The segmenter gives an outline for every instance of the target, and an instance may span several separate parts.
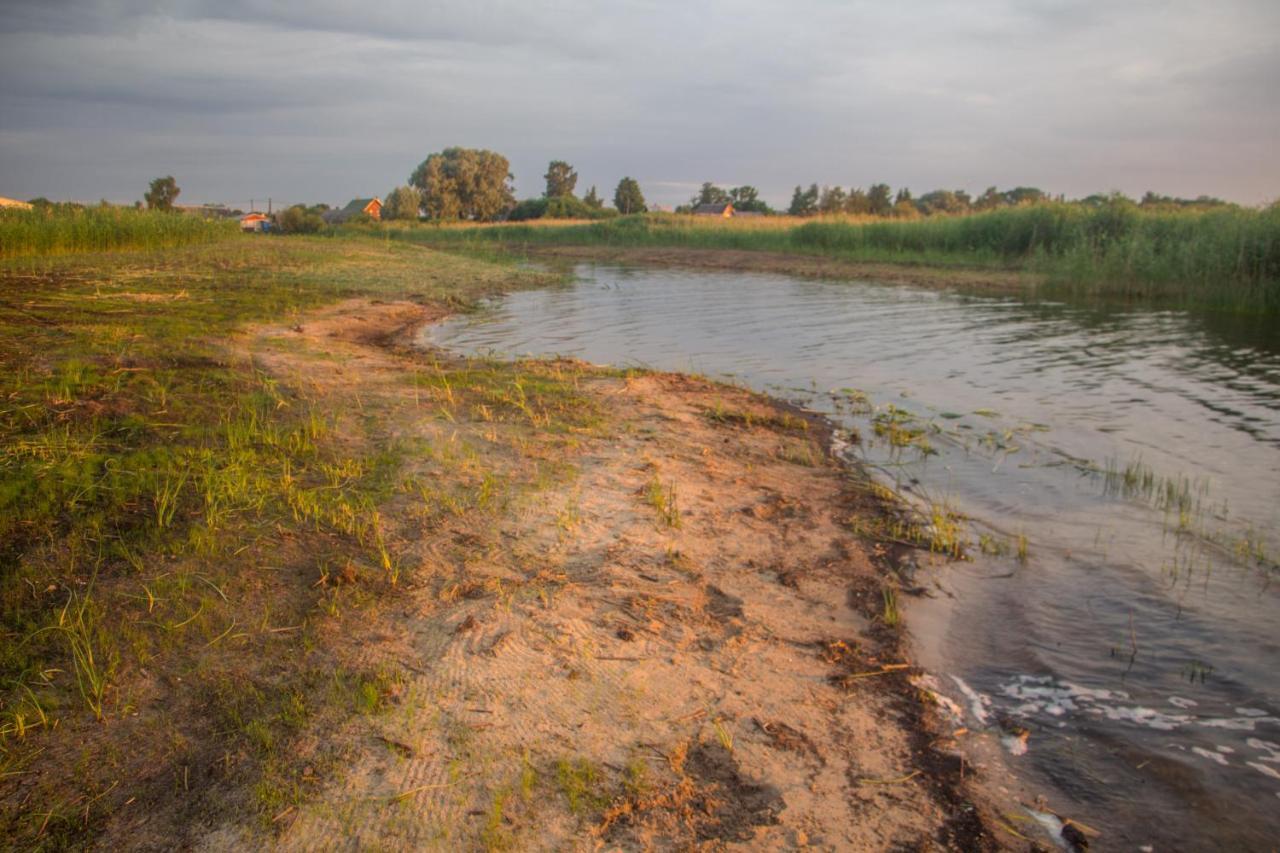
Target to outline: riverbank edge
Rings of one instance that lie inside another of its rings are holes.
[[[912,555],[922,549],[898,543],[865,549],[878,574],[874,586],[850,591],[850,601],[857,601],[873,629],[869,634],[880,659],[903,661],[903,668],[890,677],[870,679],[865,685],[892,698],[900,719],[881,722],[907,731],[918,766],[936,797],[952,811],[939,840],[957,850],[1007,849],[1012,838],[999,836],[996,827],[1007,832],[1007,822],[998,816],[1021,806],[1006,790],[1000,791],[956,739],[964,733],[940,711],[934,696],[917,682],[927,672],[916,664],[910,627],[902,621],[890,627],[880,619],[879,603],[902,583],[908,583],[916,566]],[[865,491],[872,477],[852,455],[840,452],[840,428],[828,417],[785,399],[708,378],[698,378],[713,389],[746,393],[769,409],[804,421],[823,452],[821,464],[845,477],[848,486],[842,496],[842,509],[856,508],[858,514],[883,518],[897,517],[908,511],[908,502],[881,489]],[[450,306],[420,306],[423,315],[370,338],[368,343],[413,360],[432,350],[453,359],[463,357],[453,351],[420,341],[422,332],[457,315]],[[624,260],[651,265],[647,251],[625,250],[599,260]],[[709,265],[696,268],[733,269],[723,257],[704,259]],[[640,372],[688,381],[692,378],[683,373],[645,370]],[[949,271],[933,268],[935,287]],[[554,250],[545,255],[578,259],[578,255]],[[688,250],[693,255],[724,255],[721,251]],[[588,370],[605,371],[609,366],[587,363]],[[1008,766],[1001,759],[997,772],[1008,773]],[[754,260],[761,253],[745,252]],[[678,259],[671,266],[684,265]],[[830,277],[814,271],[815,276]]]
[[[1046,282],[1045,275],[1024,270],[952,267],[906,262],[900,263],[860,261],[822,255],[755,250],[683,247],[656,247],[544,245],[521,244],[496,246],[500,253],[551,263],[613,263],[632,266],[786,275],[804,278],[846,281],[870,281],[939,290],[953,290],[990,295],[1030,294]],[[460,251],[454,247],[438,247],[442,251]]]

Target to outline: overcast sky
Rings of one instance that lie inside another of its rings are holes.
[[[490,148],[510,157],[519,196],[539,195],[548,159],[568,159],[580,172],[579,192],[596,183],[607,197],[622,175],[636,176],[650,202],[684,202],[702,181],[755,185],[774,204],[786,204],[795,183],[908,186],[913,190],[1029,185],[1073,196],[1108,190],[1216,196],[1251,204],[1280,198],[1280,0],[903,0],[714,0],[468,0],[449,4],[407,0],[149,0],[1,0],[0,5],[0,197],[128,201],[140,198],[150,177],[174,174],[186,203],[221,202],[245,208],[251,199],[334,203],[389,191],[431,152],[452,145]]]

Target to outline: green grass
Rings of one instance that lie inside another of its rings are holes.
[[[715,250],[751,250],[828,257],[856,262],[899,263],[959,268],[1017,270],[1045,275],[1051,289],[1086,295],[1164,301],[1244,311],[1280,312],[1280,205],[1263,210],[1232,208],[1204,211],[1147,211],[1119,200],[1095,207],[1069,203],[1049,203],[960,216],[905,220],[709,220],[667,215],[632,216],[592,223],[458,227],[388,224],[379,232],[393,238],[471,250],[494,246],[517,252],[545,245],[634,248],[676,247]]]
[[[142,249],[156,249],[209,242],[224,239],[236,233],[239,224],[233,220],[210,220],[190,215],[100,206],[79,209],[7,210],[0,212],[0,259],[31,255],[45,255]]]
[[[464,307],[495,291],[551,283],[556,277],[395,244],[327,238],[257,238],[234,234],[213,243],[82,255],[29,255],[0,261],[0,834],[22,846],[74,846],[132,792],[173,816],[246,806],[268,812],[299,800],[305,766],[324,767],[323,756],[297,756],[290,743],[305,721],[381,712],[399,690],[395,675],[370,672],[326,688],[334,657],[320,648],[315,625],[393,593],[403,570],[381,508],[409,494],[403,461],[424,449],[387,433],[376,415],[309,396],[302,382],[286,387],[227,344],[250,322],[289,323],[304,311],[349,297],[408,298]],[[464,416],[482,405],[516,427],[566,435],[593,423],[575,375],[556,365],[484,365],[445,368],[419,389],[429,405],[447,384]],[[498,504],[503,482],[477,460],[440,451],[433,494],[448,495],[461,513]],[[121,736],[136,744],[121,754]]]

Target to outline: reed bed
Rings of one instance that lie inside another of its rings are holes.
[[[541,246],[569,245],[627,248],[673,247],[712,250],[747,250],[827,256],[857,262],[902,263],[952,267],[1021,270],[1042,275],[1050,288],[1084,295],[1170,301],[1176,304],[1270,313],[1280,311],[1280,206],[1258,209],[1228,208],[1207,211],[1153,212],[1122,201],[1096,206],[1068,203],[1049,203],[959,216],[904,220],[841,217],[813,219],[785,217],[725,219],[657,214],[595,222],[548,225],[508,224],[463,227],[404,224],[381,226],[387,236],[461,248],[496,246],[515,251]]]
[[[141,249],[150,250],[210,242],[237,234],[236,222],[228,220],[212,220],[190,215],[101,206],[88,207],[0,211],[0,258]]]

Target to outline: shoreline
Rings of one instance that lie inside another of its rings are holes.
[[[910,660],[908,635],[902,625],[886,626],[879,614],[885,589],[904,569],[907,549],[859,549],[871,571],[844,577],[849,607],[862,618],[856,636],[845,629],[834,639],[817,644],[816,655],[829,670],[825,679],[835,692],[855,691],[880,706],[874,729],[863,733],[882,750],[882,743],[902,736],[911,755],[908,772],[863,780],[864,787],[915,787],[938,821],[929,834],[946,849],[1001,849],[1003,844],[992,827],[998,823],[990,792],[974,784],[974,768],[940,716],[921,700],[922,695],[913,678],[921,672]],[[712,397],[755,409],[761,426],[732,418],[723,442],[729,455],[738,455],[746,438],[798,432],[822,449],[820,458],[804,465],[842,480],[833,495],[837,513],[884,514],[895,510],[865,488],[864,475],[834,453],[835,425],[826,418],[777,398],[678,374],[631,370],[625,384],[656,382],[665,389],[659,395],[663,410],[679,397],[705,407]],[[449,308],[384,302],[380,305],[343,305],[334,319],[357,324],[358,331],[349,338],[360,347],[375,348],[410,363],[426,358],[465,361],[462,357],[414,343],[421,329],[450,315]],[[797,726],[799,714],[779,714],[778,726],[756,719],[757,734],[781,742],[797,739],[814,751],[816,739]],[[752,840],[795,844],[813,836],[811,831],[779,837],[755,828]],[[768,787],[768,779],[734,769],[730,787]],[[749,467],[732,475],[741,489],[750,490],[760,485]],[[610,368],[573,362],[587,377],[617,373]],[[714,590],[739,602],[728,607],[741,614],[760,602]],[[821,558],[815,553],[791,550],[791,558],[802,561]],[[720,786],[727,771],[722,767],[714,773]],[[782,815],[772,815],[757,826],[767,826]],[[326,328],[322,335],[347,336]],[[778,582],[784,586],[797,581],[783,577]],[[298,326],[304,329],[313,324],[304,319]],[[744,836],[722,840],[746,841]],[[519,719],[508,723],[520,727]]]
[[[889,590],[903,581],[893,547],[874,545],[849,523],[892,508],[832,456],[832,423],[760,394],[679,374],[605,368],[569,360],[496,361],[409,347],[418,329],[489,294],[552,283],[555,278],[406,246],[297,239],[166,252],[163,271],[139,256],[68,258],[22,280],[35,327],[9,330],[25,356],[19,405],[51,405],[49,430],[138,423],[103,455],[148,485],[135,496],[117,483],[97,500],[115,528],[109,562],[77,564],[64,541],[96,543],[81,515],[31,518],[64,536],[19,554],[21,615],[38,626],[74,604],[100,668],[95,693],[85,693],[61,633],[5,623],[46,677],[6,705],[0,823],[13,838],[35,843],[307,849],[339,839],[362,846],[727,846],[1002,849],[1016,842],[955,741],[920,689]],[[69,358],[94,365],[52,398],[43,382]],[[257,276],[264,286],[230,301],[222,290]],[[17,471],[49,480],[52,470],[38,460]]]
[[[553,261],[614,263],[625,265],[779,274],[798,277],[832,280],[869,280],[891,284],[902,284],[931,289],[1007,295],[1032,292],[1045,281],[1044,275],[1018,270],[940,267],[923,264],[857,261],[822,255],[753,250],[674,247],[585,246],[524,244],[517,247],[498,244],[495,248],[512,255],[523,254],[533,259]],[[449,247],[440,247],[440,251],[457,251]]]

